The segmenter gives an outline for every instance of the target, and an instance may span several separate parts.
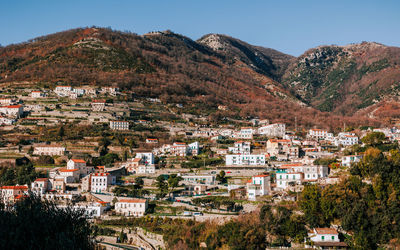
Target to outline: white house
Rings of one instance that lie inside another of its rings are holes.
[[[23,106],[21,105],[10,105],[8,106],[4,106],[0,107],[0,113],[1,113],[8,116],[19,117],[23,114]]]
[[[347,156],[343,156],[341,159],[341,165],[343,166],[350,167],[351,165],[351,164],[359,162],[363,157],[363,155],[349,155]]]
[[[132,216],[139,217],[144,216],[145,213],[148,207],[148,201],[145,199],[122,199],[115,203],[115,211],[120,214],[127,216]]]
[[[308,236],[313,243],[314,246],[320,248],[325,249],[332,249],[338,247],[347,247],[347,244],[344,242],[340,242],[339,235],[336,229],[332,228],[314,228],[313,230],[308,233]]]
[[[64,155],[66,150],[65,147],[59,146],[44,145],[42,146],[38,146],[34,147],[34,151],[33,154],[36,155],[51,155],[49,156],[58,155]]]
[[[11,98],[0,98],[0,105],[10,105],[15,102],[14,101],[12,98]]]
[[[9,118],[0,116],[0,125],[11,125],[16,121],[13,119]]]
[[[240,165],[246,165],[261,166],[266,164],[266,155],[262,154],[238,154],[234,154],[232,155],[226,155],[226,164],[227,166]]]
[[[56,86],[55,90],[54,91],[57,95],[62,97],[69,96],[73,90],[74,89],[70,86]]]
[[[34,98],[40,98],[44,97],[44,94],[40,91],[32,91],[31,93],[31,97]]]
[[[81,159],[70,159],[67,163],[67,168],[68,170],[72,170],[76,169],[80,171],[79,172],[80,176],[85,176],[93,172],[95,172],[94,171],[93,167],[89,167],[87,166],[85,161]]]
[[[326,139],[324,138],[328,137],[328,133],[329,134],[327,130],[319,129],[310,129],[307,135],[309,138],[320,139]]]
[[[92,108],[93,111],[97,111],[99,112],[104,111],[106,104],[106,100],[100,99],[102,100],[93,100],[91,104]]]
[[[300,185],[302,182],[304,178],[304,174],[300,172],[289,172],[286,170],[278,170],[276,173],[276,185],[278,188],[285,189],[291,185]]]
[[[116,177],[112,175],[109,173],[95,173],[91,175],[91,182],[90,180],[91,188],[91,192],[96,193],[101,193],[108,190],[106,189],[111,185],[115,185],[116,181]]]
[[[136,154],[135,158],[137,158],[141,159],[140,163],[146,165],[153,165],[155,164],[155,160],[154,155],[152,152],[141,152]]]
[[[233,138],[244,139],[253,139],[254,129],[250,127],[243,127],[238,131],[234,132],[232,136]]]
[[[188,153],[192,155],[197,155],[199,154],[199,150],[200,146],[199,142],[195,141],[197,142],[195,142],[188,144]]]
[[[110,128],[114,130],[129,130],[129,122],[127,121],[110,121]]]
[[[41,195],[45,193],[49,190],[51,189],[51,183],[48,178],[38,178],[33,182],[31,184],[31,191],[36,194],[39,195]]]
[[[236,142],[235,142],[233,147],[228,147],[228,151],[231,153],[236,154],[250,154],[251,148],[251,143],[248,141],[238,141]]]
[[[0,187],[1,191],[1,198],[2,198],[4,203],[7,204],[11,204],[18,200],[19,199],[24,195],[27,195],[28,190],[28,186],[26,185],[18,185],[14,186],[4,186]]]
[[[335,140],[335,145],[337,146],[341,145],[346,146],[351,146],[357,144],[358,144],[358,137],[353,133],[339,133],[337,138]]]
[[[65,183],[71,183],[78,182],[80,177],[80,173],[79,169],[69,169],[63,168],[58,170],[59,174],[60,177],[63,178]]]
[[[216,183],[216,177],[213,175],[183,175],[185,176],[181,176],[185,184],[200,184],[215,185]]]
[[[264,174],[260,175],[257,175],[252,177],[251,181],[247,183],[247,187],[246,185],[248,198],[250,200],[256,200],[257,195],[258,196],[262,196],[267,195],[269,194],[271,190],[270,183],[270,178],[269,174]]]
[[[276,137],[283,138],[286,132],[286,125],[282,123],[277,123],[273,124],[262,126],[258,128],[258,134],[263,135],[269,137]]]

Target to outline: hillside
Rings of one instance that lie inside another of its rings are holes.
[[[295,72],[293,65],[287,69],[289,62],[297,59],[274,50],[252,46],[236,39],[220,35],[207,35],[196,42],[184,36],[168,31],[140,35],[101,28],[79,28],[37,38],[23,43],[0,48],[0,83],[30,82],[39,86],[53,87],[57,84],[86,85],[95,85],[99,86],[110,85],[117,86],[124,91],[133,91],[137,97],[157,97],[165,104],[183,104],[182,112],[201,115],[208,115],[209,121],[219,121],[224,117],[241,118],[254,117],[267,118],[274,122],[285,122],[293,125],[296,115],[298,124],[306,127],[317,126],[330,128],[341,127],[344,121],[348,124],[378,124],[374,122],[360,117],[345,118],[318,111],[307,106],[279,82],[284,74],[287,83],[289,69]],[[214,37],[224,46],[219,49],[209,41]],[[217,109],[219,105],[227,105],[227,111]],[[303,97],[304,102],[309,100]]]
[[[375,116],[368,111],[374,106],[382,106],[383,103],[399,101],[400,77],[400,48],[381,45],[383,44],[365,42],[360,44],[354,44],[346,46],[323,46],[311,49],[295,60],[290,64],[283,77],[282,82],[301,100],[322,111],[326,111],[344,115],[351,115],[357,112],[364,115]]]

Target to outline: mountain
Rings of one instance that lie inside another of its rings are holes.
[[[197,40],[198,43],[203,44],[211,48],[215,51],[221,52],[226,55],[239,60],[249,66],[254,70],[271,78],[279,82],[290,62],[294,57],[269,48],[251,45],[238,39],[233,38],[229,36],[217,34],[208,34]]]
[[[0,48],[0,83],[9,83],[28,82],[35,86],[46,86],[52,88],[57,84],[109,86],[117,86],[124,91],[133,91],[137,97],[157,97],[165,104],[183,104],[182,112],[208,116],[211,121],[220,121],[222,117],[241,118],[254,117],[267,118],[274,122],[285,122],[292,125],[297,117],[297,124],[306,127],[316,126],[333,128],[341,126],[344,121],[348,124],[377,124],[377,122],[360,116],[354,117],[333,116],[329,113],[316,110],[312,106],[308,106],[303,102],[314,103],[307,95],[303,96],[290,79],[295,75],[290,73],[303,70],[292,63],[298,59],[271,49],[253,46],[237,39],[222,35],[209,34],[196,41],[170,31],[154,32],[142,35],[101,28],[78,28],[36,38],[24,43],[12,45]],[[227,110],[218,110],[219,105],[227,106]]]
[[[353,44],[346,46],[322,46],[309,50],[302,55],[291,62],[282,78],[282,83],[295,95],[304,102],[322,111],[332,112],[336,114],[349,115],[356,113],[375,117],[371,112],[377,108],[385,104],[399,101],[400,87],[400,48],[396,47],[391,47],[376,43],[366,42],[359,44]],[[385,105],[387,109],[389,105]]]

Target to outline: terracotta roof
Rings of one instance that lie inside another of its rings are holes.
[[[10,106],[6,106],[6,108],[19,108],[23,106],[21,105],[8,105]]]
[[[315,247],[316,246],[325,247],[347,247],[347,243],[343,242],[336,242],[330,241],[332,242],[325,241],[323,242],[314,242]]]
[[[117,202],[132,203],[144,203],[148,200],[144,199],[122,199]]]
[[[79,171],[79,169],[61,169],[58,171],[63,172],[72,172]]]
[[[91,176],[107,176],[110,174],[108,173],[95,173]]]
[[[48,178],[37,178],[35,181],[35,182],[44,181],[48,181]]]
[[[259,174],[261,175],[252,176],[255,177],[267,177],[270,175],[268,174]]]
[[[86,163],[84,160],[80,159],[71,159],[73,162],[78,163]]]
[[[338,234],[337,230],[333,228],[315,228],[316,233],[319,234]]]
[[[141,160],[141,158],[135,158],[131,161],[136,162],[140,162]]]
[[[97,99],[93,100],[93,103],[106,103],[106,100],[102,99]]]
[[[22,189],[26,190],[29,188],[26,186],[2,186],[1,189],[11,189],[15,190]]]

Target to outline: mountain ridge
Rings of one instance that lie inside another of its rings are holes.
[[[235,117],[258,117],[293,124],[296,116],[299,125],[310,126],[337,127],[344,121],[348,124],[380,124],[377,120],[369,119],[367,114],[361,112],[357,117],[345,117],[339,113],[322,112],[315,109],[318,105],[303,97],[300,91],[292,84],[290,72],[295,72],[299,69],[296,65],[302,57],[294,57],[272,49],[252,45],[230,36],[215,34],[208,34],[195,41],[185,36],[168,31],[147,33],[140,35],[103,28],[92,27],[69,30],[35,38],[28,42],[0,48],[0,83],[20,81],[43,82],[51,86],[62,83],[77,85],[87,84],[94,85],[114,85],[126,90],[134,91],[137,96],[160,98],[165,103],[180,103],[187,107],[187,112],[205,115],[217,120],[224,116]],[[218,110],[218,105],[227,105],[227,111]],[[315,93],[322,93],[324,89],[314,88]]]

